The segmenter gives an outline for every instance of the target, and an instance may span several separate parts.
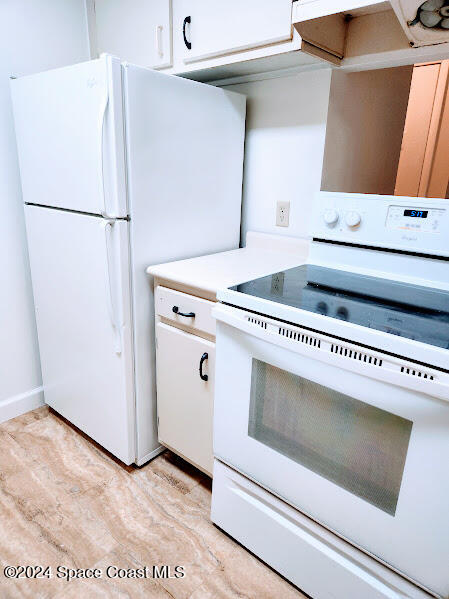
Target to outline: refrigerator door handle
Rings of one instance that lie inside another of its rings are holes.
[[[100,115],[99,122],[100,120],[99,135],[99,172],[100,194],[100,204],[99,209],[100,213],[103,217],[107,217],[107,216],[104,179],[104,130],[106,114],[107,109],[109,101],[109,94],[107,93],[102,103],[100,111]]]
[[[114,283],[112,279],[111,274],[114,270],[112,252],[112,237],[114,222],[112,221],[107,221],[101,224],[104,228],[105,233],[106,255],[106,294],[108,305],[109,316],[114,333],[114,349],[116,354],[121,354],[122,350],[122,328],[120,320],[117,316],[118,302],[115,301],[114,294]]]

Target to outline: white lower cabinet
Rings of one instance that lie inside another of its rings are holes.
[[[213,452],[212,435],[215,357],[215,343],[161,322],[156,323],[157,353],[157,398],[159,442],[181,456],[211,476],[213,467]]]

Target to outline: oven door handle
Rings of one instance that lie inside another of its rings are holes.
[[[318,333],[252,313],[247,312],[243,309],[217,304],[212,310],[212,314],[217,320],[235,328],[245,334],[305,356],[310,359],[322,362],[341,369],[356,373],[368,380],[373,379],[421,393],[449,402],[449,376],[445,373],[423,366],[421,371],[428,376],[416,376],[406,372],[415,371],[421,367],[409,361],[372,350],[366,350],[362,347]],[[354,353],[367,355],[369,360],[360,360],[351,358]],[[282,334],[286,331],[292,331],[296,336]],[[302,343],[302,337],[308,338]],[[340,352],[342,346],[344,351]]]

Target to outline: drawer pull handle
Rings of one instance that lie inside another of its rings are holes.
[[[178,306],[173,306],[172,311],[176,314],[180,316],[191,318],[193,318],[195,317],[195,313],[194,312],[182,313],[184,312],[179,312],[179,310]]]
[[[186,33],[186,25],[189,24],[190,26],[191,22],[191,18],[190,16],[186,16],[183,22],[183,37],[185,45],[189,51],[190,49],[191,51],[192,44],[191,46],[191,42],[187,40]]]
[[[207,374],[203,374],[203,366],[204,362],[208,359],[208,354],[206,351],[201,357],[199,365],[199,370],[200,378],[204,381],[208,381],[208,377],[209,378]]]

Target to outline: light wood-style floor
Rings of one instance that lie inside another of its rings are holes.
[[[143,468],[124,467],[47,408],[42,408],[0,425],[0,599],[20,597],[41,598],[161,598],[204,599],[208,598],[293,599],[304,598],[302,594],[212,524],[209,519],[211,488],[210,479],[168,451]],[[105,569],[110,565],[127,568],[167,564],[185,566],[186,577],[176,579],[66,580],[56,578],[56,566]],[[5,565],[52,565],[53,579],[7,580],[2,572]]]

